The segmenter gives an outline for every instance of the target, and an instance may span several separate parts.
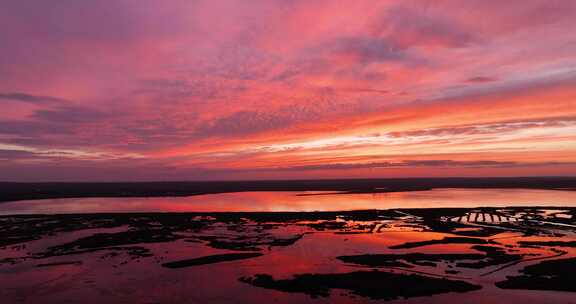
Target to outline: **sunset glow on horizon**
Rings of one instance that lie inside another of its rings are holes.
[[[479,0],[397,1],[173,0],[58,1],[0,0],[0,168],[3,181],[212,180],[471,176],[574,176],[576,167],[576,0],[485,1]]]

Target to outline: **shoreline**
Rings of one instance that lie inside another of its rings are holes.
[[[500,297],[511,301],[510,290],[536,290],[527,301],[541,303],[563,303],[567,292],[576,292],[572,283],[576,250],[575,231],[576,208],[531,207],[506,208],[444,208],[303,212],[210,212],[118,213],[0,216],[0,268],[5,275],[0,278],[4,298],[15,301],[23,294],[30,294],[34,303],[53,303],[64,297],[68,299],[82,299],[86,293],[98,302],[105,302],[111,293],[100,293],[121,286],[139,292],[127,295],[127,302],[138,302],[156,295],[149,286],[160,286],[164,292],[158,296],[157,302],[170,302],[168,295],[177,294],[183,298],[197,297],[196,290],[182,287],[217,281],[219,286],[206,285],[202,302],[209,302],[225,288],[238,291],[242,303],[253,303],[251,295],[271,292],[286,299],[286,303],[313,303],[320,297],[336,301],[340,299],[362,303],[374,300],[434,297],[441,294],[450,302],[464,299],[471,303],[484,303],[485,297]],[[394,282],[394,288],[382,288],[382,282]],[[61,280],[63,271],[69,275],[69,280]],[[40,284],[49,280],[54,284]],[[469,301],[473,296],[479,301]]]
[[[380,193],[420,191],[448,188],[461,189],[532,189],[543,190],[576,191],[576,177],[508,177],[506,178],[413,178],[391,179],[352,179],[330,180],[282,180],[260,181],[205,181],[183,182],[43,182],[31,183],[9,182],[0,182],[0,203],[13,201],[47,199],[69,198],[106,197],[176,197],[239,192],[288,191],[330,191],[341,194]]]

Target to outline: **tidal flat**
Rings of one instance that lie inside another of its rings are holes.
[[[438,208],[396,208],[384,210],[297,212],[147,212],[5,215],[0,217],[0,296],[4,303],[76,303],[368,303],[385,301],[392,303],[443,303],[454,301],[469,303],[524,301],[528,303],[576,303],[572,272],[576,257],[576,207],[531,206],[527,207]]]

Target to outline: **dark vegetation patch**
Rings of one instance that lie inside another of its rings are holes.
[[[458,237],[446,237],[439,240],[430,240],[414,242],[409,242],[402,244],[388,247],[394,249],[407,249],[414,248],[431,245],[442,244],[486,244],[490,243],[487,240],[478,238]]]
[[[306,213],[297,213],[285,216],[273,213],[255,213],[251,214],[239,213],[219,213],[212,217],[199,217],[208,214],[190,213],[144,213],[140,214],[96,214],[29,216],[30,215],[0,217],[0,247],[13,246],[60,233],[91,229],[114,228],[126,226],[129,231],[110,233],[98,233],[64,244],[48,248],[51,253],[56,254],[87,249],[93,249],[144,243],[171,242],[179,239],[190,238],[181,233],[201,233],[211,228],[213,224],[224,223],[229,231],[246,232],[247,221],[256,221],[256,229],[253,229],[254,234],[250,240],[228,239],[220,237],[212,243],[216,248],[250,247],[252,245],[288,246],[300,239],[302,235],[285,238],[277,238],[273,235],[265,232],[278,226],[270,224],[261,224],[265,219],[279,221],[283,219],[287,222],[298,218],[306,218]],[[312,214],[308,217],[316,219],[323,217],[335,219],[337,214]]]
[[[574,275],[576,272],[576,258],[569,258],[567,259],[554,260],[541,262],[537,264],[528,266],[521,270],[521,276],[508,276],[506,280],[496,283],[497,287],[505,289],[547,290],[576,292],[576,285],[574,281]]]
[[[370,254],[347,256],[341,256],[337,257],[340,261],[355,264],[372,267],[405,267],[403,261],[413,264],[423,266],[436,266],[435,262],[447,261],[451,262],[463,260],[481,260],[487,257],[483,254],[436,254],[414,253],[409,253],[405,254]],[[411,267],[413,266],[409,265],[407,266]]]
[[[322,222],[314,223],[310,223],[305,226],[307,226],[318,231],[333,230],[337,230],[344,229],[347,225],[348,223],[344,221],[320,221]]]
[[[527,247],[527,246],[531,247],[535,246],[552,247],[569,247],[576,248],[576,241],[518,241],[517,243],[522,246]]]
[[[110,218],[106,219],[93,217],[89,215],[75,216],[34,216],[28,215],[26,216],[10,216],[0,217],[0,247],[8,246],[27,242],[40,239],[47,235],[51,235],[62,232],[67,232],[95,228],[113,228],[123,224],[116,218]]]
[[[98,233],[85,237],[79,239],[69,243],[48,248],[48,252],[56,255],[64,253],[79,251],[87,249],[94,249],[135,244],[148,243],[169,242],[181,238],[171,233],[171,231],[164,229],[147,229],[143,230],[136,230],[114,233]]]
[[[509,254],[502,248],[490,246],[476,245],[471,248],[483,252],[484,254],[467,253],[463,254],[452,253],[442,254],[410,253],[402,254],[370,254],[347,256],[340,256],[336,259],[349,263],[372,267],[406,267],[401,265],[403,261],[416,265],[423,266],[436,266],[436,263],[441,261],[452,262],[457,262],[456,267],[479,269],[491,266],[514,262],[522,259],[523,255],[519,254]],[[399,260],[401,264],[398,264]]]
[[[47,267],[55,266],[74,265],[81,265],[82,263],[82,261],[64,261],[60,262],[48,263],[37,264],[36,267]]]
[[[435,278],[413,274],[400,274],[378,271],[358,271],[358,272],[327,274],[304,274],[294,275],[292,279],[275,280],[271,275],[259,274],[252,277],[244,277],[239,280],[252,285],[263,288],[296,293],[304,293],[314,298],[329,296],[331,289],[339,289],[346,290],[355,295],[368,298],[388,300],[436,295],[451,292],[467,292],[481,289],[481,286],[474,285],[464,281]]]
[[[27,260],[40,260],[58,256],[80,255],[97,252],[106,252],[98,258],[104,260],[119,256],[122,254],[126,255],[132,260],[138,260],[142,258],[153,256],[150,250],[144,247],[138,246],[122,246],[120,247],[95,248],[80,250],[74,250],[59,252],[54,252],[48,251],[37,253],[30,253],[29,255],[21,257],[0,259],[0,266],[5,264],[10,265],[18,264]],[[35,265],[38,267],[52,266],[61,265],[60,261],[53,263],[43,263]],[[73,263],[82,263],[82,261],[76,261]],[[63,262],[63,264],[69,264],[72,262]],[[127,264],[126,260],[120,264]]]
[[[138,234],[140,230],[147,231],[154,229],[168,231],[198,231],[210,224],[210,220],[205,220],[191,221],[191,214],[183,214],[179,213],[167,214],[158,213],[148,214],[132,213],[134,214],[79,214],[45,215],[38,216],[30,215],[6,216],[0,218],[0,247],[18,244],[35,240],[40,239],[46,236],[64,232],[69,232],[90,229],[115,228],[122,226],[129,226],[134,234]],[[119,234],[118,238],[123,239],[123,235]],[[155,232],[154,234],[163,233],[161,232]],[[140,238],[145,238],[145,236],[140,236]]]
[[[521,260],[524,256],[521,254],[508,254],[505,249],[499,247],[479,245],[471,247],[473,249],[484,252],[486,259],[481,260],[473,262],[460,262],[455,265],[459,267],[469,268],[480,269],[491,266],[504,264]]]
[[[288,246],[292,245],[303,237],[303,233],[295,236],[279,238],[271,234],[260,234],[251,236],[247,235],[231,236],[198,236],[195,238],[208,242],[207,245],[213,248],[222,249],[246,251],[257,251],[261,250],[261,246],[266,246],[270,247],[279,246]]]
[[[117,246],[119,247],[114,247],[92,248],[80,250],[53,251],[47,251],[36,254],[30,256],[30,258],[37,259],[49,258],[56,256],[63,256],[83,254],[97,252],[106,251],[106,254],[100,258],[108,258],[120,255],[121,253],[125,253],[134,259],[146,257],[151,257],[152,255],[151,251],[145,247],[137,246]]]
[[[258,257],[263,255],[262,253],[255,252],[251,253],[238,253],[220,254],[207,256],[191,259],[170,262],[162,264],[163,267],[170,268],[182,268],[210,264],[218,263],[222,262],[240,260],[253,258]]]

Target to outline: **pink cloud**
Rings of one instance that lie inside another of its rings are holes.
[[[218,166],[240,176],[257,177],[271,174],[254,169],[272,164],[297,168],[297,164],[306,162],[306,166],[329,166],[347,158],[350,163],[372,162],[370,156],[386,146],[359,139],[356,146],[340,139],[384,132],[410,141],[417,134],[427,134],[428,140],[399,147],[407,152],[418,151],[429,160],[443,160],[438,151],[463,156],[462,162],[496,161],[506,163],[525,163],[507,150],[533,140],[532,157],[545,164],[574,162],[568,155],[576,146],[569,143],[571,126],[561,124],[563,118],[576,116],[574,98],[576,39],[567,29],[576,25],[574,1],[565,0],[500,3],[492,1],[249,1],[174,1],[169,4],[150,0],[93,1],[81,4],[71,0],[48,3],[24,0],[8,2],[0,12],[0,45],[0,104],[6,107],[0,115],[0,146],[18,146],[23,152],[5,152],[3,166],[12,168],[37,157],[46,166],[68,166],[67,176],[75,176],[76,163],[69,165],[42,152],[57,149],[126,157],[132,161],[134,154],[154,164],[141,174],[154,177],[158,168],[180,166],[184,173],[197,166]],[[559,135],[543,140],[544,128],[531,124],[543,121]],[[257,149],[261,147],[277,147],[301,143],[303,147],[272,152]],[[82,167],[101,167],[102,159],[82,159]],[[521,172],[518,166],[477,172]],[[487,160],[480,151],[488,148],[501,158]],[[325,141],[336,147],[320,151],[313,144]],[[131,165],[127,163],[108,162],[111,171]],[[565,172],[562,166],[554,165],[540,172]],[[436,173],[433,165],[425,171],[420,167],[410,172]],[[525,125],[506,124],[512,121],[525,121]],[[317,176],[337,174],[332,169]],[[295,169],[284,176],[298,176]]]

